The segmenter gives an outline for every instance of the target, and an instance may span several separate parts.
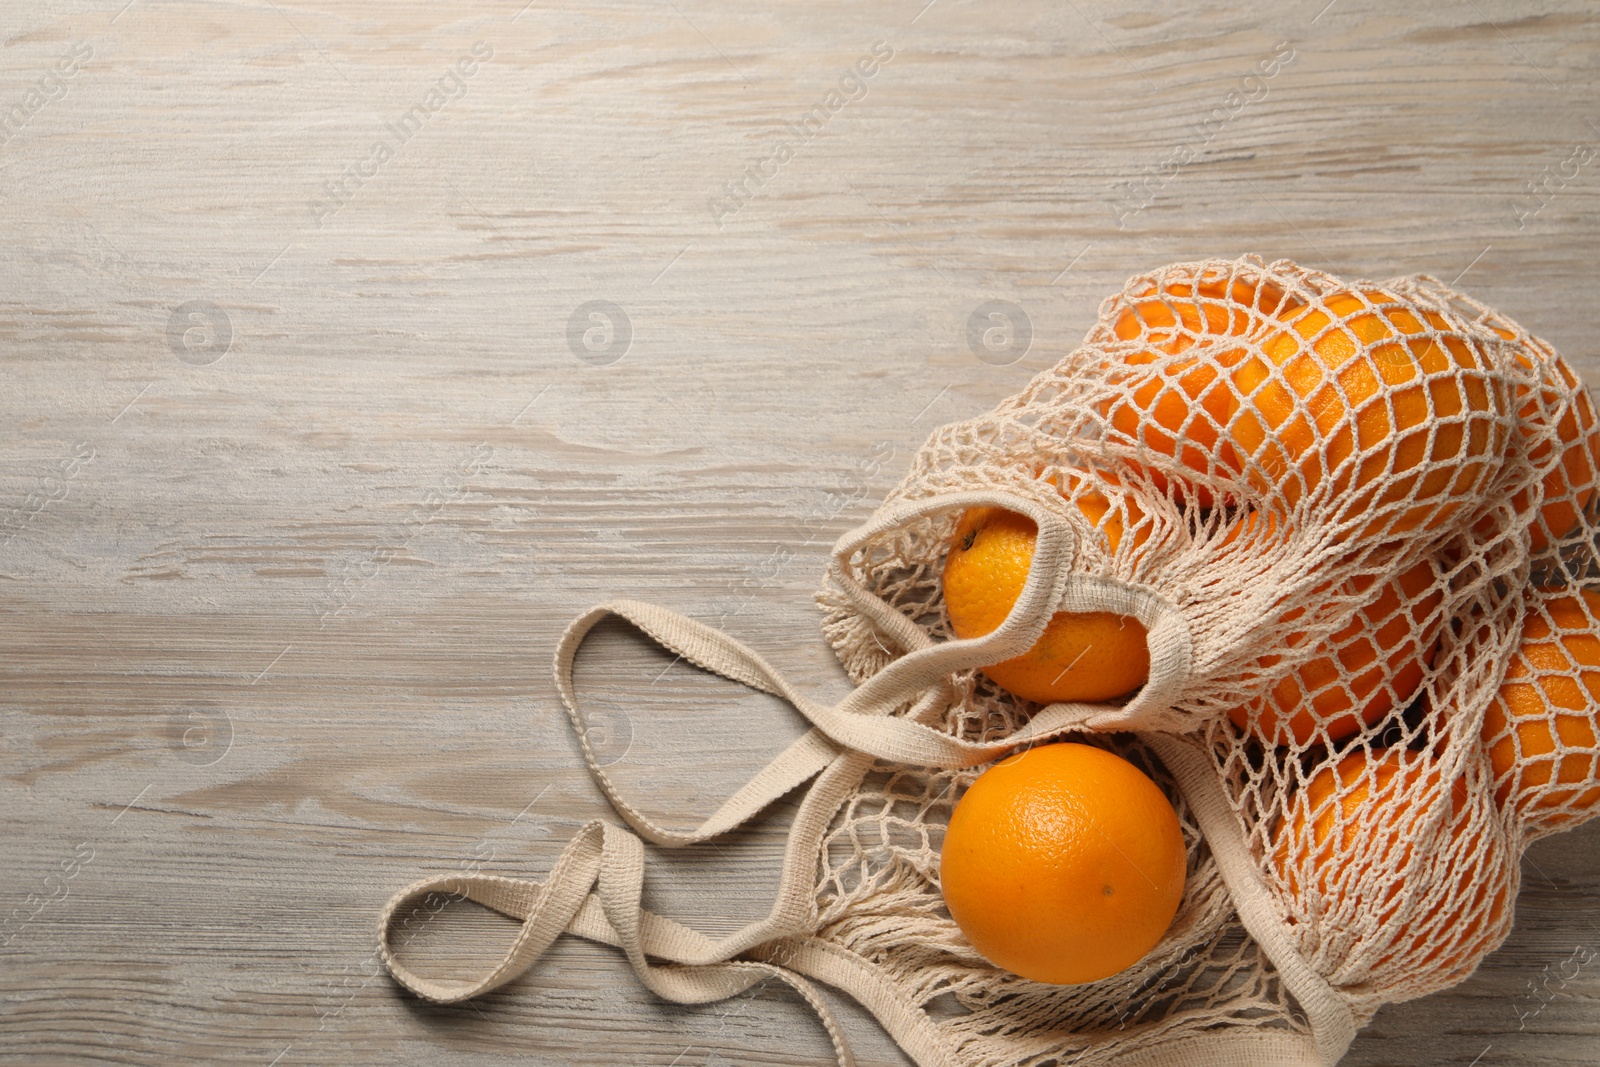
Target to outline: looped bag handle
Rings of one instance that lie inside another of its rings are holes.
[[[732,828],[821,768],[828,753],[821,740],[805,735],[694,832],[684,833],[655,826],[620,795],[592,752],[570,676],[576,651],[595,624],[611,613],[627,619],[659,644],[703,668],[777,696],[794,706],[836,750],[852,750],[891,762],[933,768],[962,768],[987,762],[1017,747],[1083,729],[1137,729],[1166,721],[1192,666],[1192,645],[1187,625],[1175,607],[1155,594],[1098,577],[1072,573],[1077,538],[1064,519],[1038,502],[1004,493],[975,491],[898,505],[839,540],[829,571],[840,588],[872,623],[908,650],[832,706],[817,702],[790,685],[762,656],[728,635],[675,612],[630,599],[603,604],[580,616],[566,631],[556,651],[556,684],[577,732],[592,775],[623,818],[648,840],[665,845],[691,844]],[[1028,576],[1014,606],[998,628],[984,637],[938,642],[859,583],[848,562],[855,553],[883,533],[930,514],[986,505],[1004,506],[1033,517],[1039,532]],[[1059,703],[1045,707],[1017,732],[991,741],[973,741],[953,736],[930,725],[948,707],[950,675],[1019,655],[1034,644],[1064,600],[1078,610],[1106,610],[1137,617],[1148,627],[1151,668],[1149,680],[1126,705]],[[904,716],[891,714],[908,703],[912,706]]]
[[[388,902],[380,920],[380,949],[385,964],[400,983],[423,998],[453,1004],[501,986],[524,972],[565,931],[621,948],[640,981],[654,993],[675,1003],[702,1004],[730,998],[771,977],[794,987],[817,1014],[830,1038],[840,1067],[853,1067],[854,1060],[832,1011],[814,984],[791,969],[764,961],[727,961],[717,943],[693,930],[641,908],[645,856],[640,838],[597,820],[586,824],[567,846],[544,883],[477,874],[426,879],[405,888]],[[389,937],[396,913],[437,893],[471,900],[523,922],[516,939],[496,967],[474,982],[431,979],[417,975],[396,958]],[[649,955],[690,966],[651,965]]]
[[[1197,725],[1172,712],[1190,676],[1195,655],[1189,625],[1175,605],[1151,591],[1095,575],[1074,573],[1078,534],[1065,517],[1035,500],[1011,493],[990,490],[953,493],[884,507],[870,522],[843,536],[835,547],[828,572],[830,579],[864,618],[908,652],[863,682],[837,709],[842,712],[869,711],[912,690],[925,689],[955,671],[992,664],[1021,654],[1035,643],[1057,610],[1104,611],[1136,618],[1146,627],[1151,671],[1146,682],[1124,705],[1057,702],[1046,706],[1020,730],[999,741],[983,744],[967,742],[936,731],[880,727],[858,732],[907,733],[890,752],[874,747],[872,737],[840,741],[887,759],[924,766],[959,767],[984,763],[1011,748],[1077,730],[1191,730]],[[851,566],[854,555],[877,538],[928,515],[985,506],[1000,507],[1027,515],[1037,524],[1037,540],[1025,585],[1002,625],[985,637],[937,643],[911,620],[864,586]],[[835,737],[828,722],[812,721]]]
[[[436,876],[401,889],[384,907],[379,926],[381,957],[398,982],[424,998],[453,1004],[499,987],[529,969],[563,931],[620,947],[643,984],[667,1000],[702,1004],[735,995],[770,977],[793,986],[818,1013],[843,1067],[853,1062],[833,1016],[804,972],[850,990],[924,1067],[955,1062],[936,1027],[844,951],[810,939],[815,917],[813,870],[827,825],[876,759],[941,769],[975,766],[1023,745],[1084,729],[1131,728],[1157,720],[1187,679],[1192,653],[1187,627],[1174,607],[1149,592],[1071,572],[1077,539],[1065,520],[1038,502],[1003,492],[971,492],[900,504],[839,540],[829,574],[865,618],[907,651],[833,705],[820,704],[796,689],[756,652],[720,630],[647,603],[625,600],[599,605],[573,621],[557,645],[554,680],[573,724],[588,769],[617,812],[639,836],[597,820],[586,825],[566,847],[544,883],[481,874]],[[693,830],[659,827],[623,797],[598,762],[571,679],[577,650],[596,624],[611,614],[626,619],[662,646],[702,668],[788,701],[814,725]],[[1039,528],[1035,552],[1023,590],[1001,627],[980,638],[939,642],[862,585],[849,564],[856,552],[887,531],[929,514],[986,505],[1005,507],[1031,516]],[[1151,680],[1124,706],[1050,704],[1010,736],[986,742],[966,741],[933,728],[954,698],[950,674],[1018,655],[1034,643],[1064,600],[1078,610],[1105,610],[1138,616],[1148,629],[1151,652]],[[643,849],[640,837],[671,848],[702,842],[733,829],[814,776],[789,832],[776,899],[767,917],[716,940],[642,909]],[[398,912],[433,893],[469,899],[523,922],[517,937],[498,962],[477,980],[442,980],[418,976],[396,958],[389,939]],[[1355,1026],[1342,999],[1277,935],[1262,944],[1308,1012],[1327,1052],[1347,1047]],[[1269,927],[1266,902],[1247,862],[1237,857],[1222,870],[1232,890],[1258,890],[1251,933]],[[1230,829],[1214,817],[1202,827],[1208,839]],[[1160,744],[1163,759],[1184,760],[1172,744]],[[677,966],[652,965],[649,956]]]

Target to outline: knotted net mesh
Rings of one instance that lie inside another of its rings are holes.
[[[1147,771],[1175,803],[1188,843],[1188,881],[1178,918],[1140,965],[1096,984],[1043,986],[996,969],[972,950],[941,904],[937,854],[951,809],[977,773],[879,764],[834,820],[818,859],[820,935],[867,957],[928,1013],[971,1064],[1091,1064],[1220,1028],[1305,1033],[1308,1023],[1240,916],[1182,791],[1152,752],[1151,737],[1175,736],[1205,755],[1278,927],[1301,959],[1344,998],[1357,1025],[1383,1005],[1459,983],[1509,931],[1521,850],[1535,837],[1574,825],[1600,805],[1600,754],[1595,715],[1600,682],[1600,597],[1581,588],[1597,580],[1595,497],[1600,475],[1600,424],[1579,378],[1552,348],[1501,315],[1428,277],[1364,283],[1252,257],[1179,264],[1134,278],[1104,303],[1082,346],[989,413],[937,429],[883,507],[974,490],[1004,493],[1043,505],[1077,535],[1073,572],[1152,593],[1188,626],[1187,673],[1174,701],[1115,732],[1075,737],[1113,749]],[[940,579],[961,511],[952,507],[891,528],[849,558],[849,574],[936,640],[953,639]],[[972,740],[1005,737],[1040,711],[973,670],[957,674],[942,730]],[[831,583],[820,594],[826,635],[858,683],[905,652]]]

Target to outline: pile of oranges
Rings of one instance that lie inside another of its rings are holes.
[[[1105,557],[1137,551],[1150,530],[1126,484],[1138,479],[1182,506],[1213,515],[1221,543],[1239,542],[1308,520],[1352,546],[1412,542],[1462,529],[1486,540],[1500,529],[1507,502],[1488,499],[1510,456],[1523,456],[1540,475],[1537,507],[1531,485],[1508,499],[1533,555],[1550,552],[1578,528],[1600,485],[1600,416],[1569,365],[1548,346],[1511,325],[1484,320],[1503,345],[1377,287],[1360,286],[1301,300],[1265,282],[1203,276],[1124,303],[1108,329],[1116,358],[1105,374],[1115,386],[1096,407],[1112,461],[1048,478],[1077,506]],[[1141,771],[1095,748],[1088,762],[1067,744],[1040,748],[986,771],[958,806],[946,838],[941,884],[952,915],[980,953],[1021,975],[1049,982],[1093,981],[1130,965],[1156,944],[1173,917],[1172,873],[1182,882],[1182,848],[1171,806]],[[1451,624],[1443,608],[1453,579],[1448,560],[1425,555],[1385,582],[1361,575],[1320,591],[1351,608],[1347,622],[1311,648],[1306,633],[1263,653],[1259,667],[1272,684],[1228,713],[1235,735],[1305,769],[1273,832],[1270,860],[1285,891],[1301,902],[1344,892],[1350,867],[1393,860],[1426,797],[1452,790],[1457,815],[1466,798],[1429,753],[1381,747],[1381,724],[1428,699],[1426,684]],[[1480,741],[1499,809],[1542,831],[1567,825],[1600,807],[1600,594],[1567,588],[1528,589],[1521,643],[1484,715]],[[1149,677],[1145,628],[1138,620],[1105,612],[1057,612],[1029,651],[982,670],[995,685],[1026,701],[1104,703],[1128,697]],[[945,612],[956,638],[981,638],[1006,620],[1026,580],[1038,532],[1031,518],[986,506],[960,515],[943,570]],[[1464,882],[1457,897],[1475,897],[1468,936],[1485,942],[1509,907],[1503,891]],[[1104,879],[1103,844],[1141,861],[1138,895]],[[1105,899],[1140,909],[1143,924],[1105,918],[1085,902],[1103,881]],[[1361,902],[1378,923],[1396,907],[1393,886],[1379,899]],[[1524,372],[1515,387],[1494,366],[1508,359]],[[1293,668],[1273,670],[1293,652]]]

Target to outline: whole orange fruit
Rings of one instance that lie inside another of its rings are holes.
[[[1556,443],[1539,439],[1529,449],[1528,458],[1537,467],[1551,466],[1543,478],[1543,497],[1538,520],[1530,526],[1531,550],[1538,553],[1548,546],[1552,537],[1560,539],[1577,527],[1580,514],[1593,498],[1600,475],[1600,421],[1587,388],[1583,388],[1577,374],[1561,356],[1544,343],[1528,336],[1519,344],[1514,358],[1521,366],[1537,368],[1542,379],[1538,392],[1519,386],[1516,398],[1519,432],[1527,439],[1545,438],[1552,410],[1560,411],[1555,428]],[[1527,512],[1529,494],[1525,489],[1513,495],[1512,503],[1519,514]],[[1514,332],[1492,325],[1493,330],[1509,340],[1519,339]],[[1561,404],[1563,396],[1573,394],[1571,405]]]
[[[940,883],[950,914],[978,952],[1002,968],[1035,981],[1063,984],[1096,981],[1128,968],[1154,948],[1171,923],[1182,897],[1186,870],[1185,842],[1176,813],[1164,793],[1141,771],[1117,755],[1083,744],[1057,743],[1026,750],[990,767],[965,793],[951,817],[941,853]]]
[[[1436,312],[1407,310],[1393,295],[1380,290],[1347,290],[1326,295],[1320,304],[1297,306],[1280,317],[1284,325],[1262,340],[1260,354],[1251,354],[1231,372],[1241,398],[1228,434],[1252,488],[1295,504],[1330,481],[1327,494],[1343,516],[1379,511],[1357,536],[1438,528],[1462,508],[1476,503],[1501,463],[1509,435],[1503,421],[1507,406],[1503,387],[1490,375],[1488,359],[1478,346],[1453,336],[1428,338],[1425,331],[1449,326]]]
[[[1107,612],[1056,612],[1035,644],[1020,656],[982,668],[995,683],[1018,697],[1043,703],[1062,701],[1101,702],[1125,696],[1148,679],[1149,657],[1145,627],[1136,619]],[[1037,542],[1037,526],[1031,518],[1005,509],[984,507],[968,510],[960,518],[947,554],[943,575],[944,601],[951,625],[958,639],[981,637],[996,630],[1011,611],[1024,586]],[[1124,522],[1103,495],[1089,494],[1078,497],[1078,508],[1096,525],[1113,553],[1121,543]]]
[[[1262,697],[1229,713],[1233,723],[1273,744],[1307,745],[1322,735],[1335,742],[1379,721],[1415,697],[1434,653],[1442,619],[1437,613],[1445,594],[1437,585],[1433,566],[1424,560],[1400,574],[1319,647],[1318,654],[1285,677]],[[1349,587],[1356,595],[1367,594],[1375,579],[1363,576],[1350,580]],[[1278,657],[1263,657],[1263,664],[1270,666]]]
[[[1402,932],[1373,966],[1377,969],[1398,958],[1406,966],[1431,965],[1442,959],[1452,971],[1471,966],[1503,933],[1509,898],[1509,875],[1491,863],[1457,863],[1445,877],[1452,885],[1410,880],[1430,877],[1420,873],[1415,827],[1444,789],[1435,758],[1403,749],[1355,750],[1332,765],[1323,764],[1293,797],[1288,816],[1277,828],[1271,860],[1290,895],[1317,912],[1357,906],[1365,922],[1378,931],[1392,924],[1407,897],[1433,892],[1441,898],[1423,914],[1409,916]],[[1466,790],[1457,782],[1451,788],[1450,855],[1491,854],[1496,846],[1485,835],[1460,817],[1466,806]]]
[[[1238,468],[1223,434],[1238,403],[1226,372],[1244,358],[1244,348],[1207,345],[1205,351],[1181,360],[1171,359],[1202,341],[1243,337],[1260,331],[1264,317],[1281,311],[1288,305],[1280,289],[1237,278],[1207,277],[1197,283],[1168,283],[1157,296],[1133,301],[1116,318],[1112,329],[1119,340],[1139,340],[1149,347],[1122,357],[1123,366],[1113,378],[1125,391],[1099,405],[1115,434],[1175,459],[1193,471],[1209,476]],[[1214,505],[1214,494],[1205,486],[1180,481],[1177,494],[1206,509]],[[1152,481],[1160,491],[1167,491],[1169,480],[1160,471],[1148,471]]]
[[[1600,805],[1600,634],[1595,631],[1600,615],[1600,594],[1584,589],[1580,594],[1551,596],[1525,615],[1520,647],[1507,668],[1502,685],[1486,709],[1482,732],[1496,781],[1496,801],[1503,807],[1510,802],[1523,817],[1556,827],[1584,817]]]

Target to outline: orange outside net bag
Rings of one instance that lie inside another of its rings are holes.
[[[1600,451],[1595,409],[1572,368],[1518,325],[1427,277],[1363,283],[1251,258],[1175,265],[1134,279],[1104,304],[1083,345],[990,413],[936,430],[872,520],[840,541],[822,594],[825,634],[858,688],[831,706],[792,688],[757,654],[714,630],[652,606],[620,601],[580,618],[557,651],[557,679],[582,741],[585,724],[569,679],[573,655],[597,617],[615,611],[694,664],[787,698],[815,727],[696,831],[657,828],[619,797],[583,740],[592,771],[636,834],[665,846],[705,840],[812,778],[791,833],[782,889],[768,918],[716,943],[638,908],[642,860],[615,827],[576,840],[543,885],[484,876],[437,878],[402,891],[384,914],[385,958],[400,981],[434,999],[460,999],[515,977],[563,930],[621,945],[646,984],[674,1000],[712,1000],[778,975],[826,1012],[808,977],[842,988],[869,1007],[919,1065],[1334,1064],[1379,1006],[1457,984],[1507,935],[1525,844],[1590,816],[1600,804],[1600,754],[1595,715],[1600,675],[1600,597],[1583,589],[1600,578],[1594,513]],[[1069,736],[1114,750],[1145,770],[1174,801],[1189,849],[1185,896],[1163,940],[1133,969],[1083,986],[1045,986],[996,969],[971,948],[942,905],[937,854],[952,807],[983,766],[1019,746]],[[1057,612],[1110,612],[1139,621],[1148,635],[1149,679],[1128,698],[1104,703],[1028,703],[997,687],[981,669],[1029,650]],[[460,893],[525,920],[519,944],[478,983],[440,984],[412,974],[387,948],[397,908],[429,891]],[[940,575],[962,515],[979,506],[1018,511],[1038,532],[1028,577],[1004,622],[985,636],[956,639],[943,601]],[[850,1054],[828,1021],[842,1064]]]

